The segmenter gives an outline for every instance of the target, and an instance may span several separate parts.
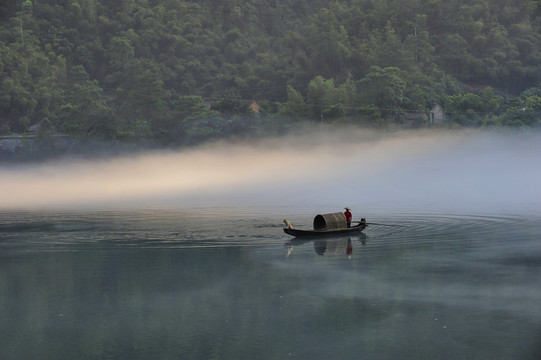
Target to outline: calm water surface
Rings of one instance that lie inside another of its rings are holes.
[[[0,359],[439,359],[540,359],[541,355],[541,217],[535,216],[399,212],[364,214],[372,222],[402,225],[398,226],[370,225],[361,236],[306,241],[296,240],[282,233],[282,220],[285,216],[297,227],[310,226],[313,215],[292,209],[205,209],[193,210],[97,211],[75,212],[0,212]]]

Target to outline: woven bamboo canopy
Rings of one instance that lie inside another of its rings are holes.
[[[322,231],[342,229],[347,228],[347,221],[345,216],[341,211],[336,213],[324,214],[319,214],[315,216],[313,224],[314,230],[318,231]]]

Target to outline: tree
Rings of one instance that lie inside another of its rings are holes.
[[[108,108],[103,95],[103,91],[96,80],[90,80],[88,74],[82,65],[77,65],[72,68],[71,73],[71,78],[73,82],[73,86],[67,97],[68,102],[62,104],[58,124],[58,130],[62,131],[68,134],[87,139],[91,137],[103,139],[114,139],[117,134],[117,128],[116,119],[111,109]]]
[[[228,89],[217,102],[212,105],[212,109],[217,111],[227,116],[231,116],[241,114],[249,114],[250,112],[249,104],[244,103],[241,101],[241,97],[239,91],[235,89]]]
[[[339,90],[335,87],[333,78],[326,80],[321,76],[317,76],[312,80],[311,80],[307,88],[307,103],[311,108],[310,112],[313,119],[323,120],[323,118],[335,118],[344,115],[344,105],[341,101]]]
[[[155,136],[160,133],[164,122],[167,122],[167,115],[165,111],[166,100],[168,97],[168,92],[164,89],[158,66],[153,62],[138,59],[129,64],[125,70],[121,72],[117,89],[116,103],[118,106],[118,113],[120,125],[126,133],[141,138]]]
[[[337,2],[330,7],[331,9],[324,8],[320,10],[318,14],[313,17],[313,21],[308,30],[311,39],[310,46],[313,47],[312,66],[317,73],[327,77],[332,77],[337,76],[343,73],[346,66],[348,66],[351,56],[351,50],[350,37],[346,28],[340,22],[338,16],[345,11],[344,6]]]
[[[427,16],[419,14],[415,16],[415,20],[411,25],[411,33],[406,36],[404,43],[404,47],[408,53],[413,54],[413,59],[416,64],[421,64],[425,65],[433,63],[435,48],[430,41],[430,34],[426,29],[426,20]]]
[[[524,92],[521,96],[512,100],[506,109],[505,113],[495,119],[494,123],[505,126],[521,128],[522,127],[537,127],[541,125],[541,95],[531,95],[526,92]]]
[[[280,107],[279,114],[283,116],[294,118],[305,118],[308,113],[306,104],[302,95],[299,91],[295,90],[291,85],[287,85],[287,101]]]
[[[468,126],[477,126],[481,124],[486,114],[485,110],[486,108],[482,98],[476,94],[470,93],[461,93],[463,94],[452,95],[448,97],[445,106],[447,119],[455,122],[461,125]]]
[[[113,72],[122,70],[129,66],[134,59],[134,48],[131,42],[128,38],[124,37],[114,37],[111,41],[108,51],[109,65],[111,71]]]
[[[398,67],[402,69],[408,69],[414,64],[415,58],[414,49],[408,49],[408,47],[403,45],[392,25],[390,21],[388,21],[383,29],[377,29],[371,32],[367,39],[363,43],[363,49],[366,54],[367,62],[370,66],[378,66],[383,68],[390,67]]]
[[[370,73],[358,82],[358,85],[361,97],[361,101],[363,105],[375,105],[384,116],[384,117],[395,118],[401,113],[401,105],[404,99],[404,91],[406,84],[400,75],[400,69],[394,67],[382,68],[375,66],[370,69]]]
[[[460,34],[456,34],[447,35],[442,44],[440,50],[440,58],[442,63],[451,74],[458,75],[464,71],[465,60],[468,55],[467,42]]]

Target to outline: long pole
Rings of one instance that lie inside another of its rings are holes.
[[[390,224],[377,223],[367,222],[366,225],[374,225],[387,226],[404,227],[408,227],[404,225]],[[360,223],[362,221],[353,221],[356,223]]]

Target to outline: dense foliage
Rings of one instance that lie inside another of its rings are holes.
[[[414,120],[407,114],[421,114],[439,103],[446,112],[446,123],[467,126],[535,126],[540,124],[541,98],[541,1],[505,0],[354,0],[337,1],[317,0],[211,0],[193,1],[171,0],[12,0],[0,2],[0,134],[24,133],[38,123],[41,133],[60,133],[87,138],[134,140],[150,139],[161,144],[187,144],[200,142],[220,136],[247,136],[283,131],[298,121],[330,121],[377,126],[426,126],[430,122],[422,118]],[[259,114],[250,106],[255,100],[259,106]]]

